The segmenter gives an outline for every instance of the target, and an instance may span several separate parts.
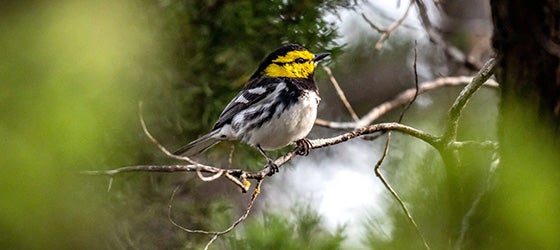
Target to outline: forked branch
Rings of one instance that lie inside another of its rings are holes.
[[[333,137],[310,140],[310,149],[326,147],[364,136],[382,132],[394,131],[414,137],[429,144],[441,153],[456,150],[462,147],[471,146],[480,146],[492,148],[497,148],[497,143],[490,141],[485,142],[457,141],[457,125],[462,111],[470,98],[483,84],[487,83],[494,70],[495,60],[489,60],[474,78],[459,77],[455,78],[442,78],[432,82],[418,85],[412,90],[408,90],[390,101],[372,109],[368,114],[358,120],[347,123],[338,123],[322,120],[318,120],[316,124],[333,128],[351,128],[352,130]],[[223,168],[199,163],[187,157],[173,155],[153,137],[147,128],[142,115],[142,109],[140,104],[140,121],[145,134],[164,154],[174,159],[186,162],[188,164],[164,165],[145,165],[129,166],[108,170],[83,171],[84,174],[109,176],[111,180],[115,176],[123,173],[136,172],[195,172],[200,179],[207,182],[225,178],[241,188],[243,192],[248,192],[250,184],[249,179],[257,180],[257,185],[244,214],[229,227],[223,231],[208,231],[188,229],[177,224],[171,217],[171,204],[176,191],[173,193],[169,207],[169,219],[173,225],[187,232],[213,235],[205,247],[207,248],[221,235],[228,233],[247,218],[260,191],[260,186],[272,171],[271,167],[266,166],[260,171],[254,172],[233,168]],[[471,80],[461,93],[449,111],[448,116],[448,126],[443,134],[439,136],[399,123],[382,123],[370,125],[376,118],[390,110],[407,103],[414,99],[418,94],[438,87],[451,85],[464,84],[466,80]],[[274,161],[279,168],[296,156],[299,149],[295,148]],[[382,177],[379,167],[376,165],[376,174]],[[496,86],[494,82],[490,81],[489,85]],[[387,144],[385,155],[387,153],[389,140]],[[393,190],[393,195],[397,194]]]
[[[171,154],[173,158],[187,161],[188,158],[190,164],[184,165],[145,165],[129,166],[107,170],[97,170],[83,171],[82,174],[95,175],[103,175],[111,177],[120,174],[131,172],[161,172],[165,173],[176,172],[196,172],[214,174],[218,174],[223,172],[223,176],[231,176],[241,179],[237,185],[246,191],[249,188],[242,184],[248,179],[253,179],[258,180],[266,178],[268,174],[273,170],[267,166],[257,172],[253,172],[240,169],[228,169],[201,164],[196,162],[189,158],[176,156]],[[437,137],[429,133],[404,125],[397,123],[380,123],[357,129],[344,133],[334,137],[310,140],[310,149],[314,149],[326,147],[338,144],[365,135],[388,131],[395,131],[415,137],[431,145],[436,145],[440,142]],[[292,159],[297,154],[298,148],[294,149],[273,161],[279,168]],[[153,139],[152,141],[163,153],[170,152],[164,147],[157,140]],[[143,126],[144,131],[150,138],[151,135],[145,126]]]

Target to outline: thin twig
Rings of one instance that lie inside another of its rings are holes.
[[[250,185],[250,182],[247,181],[245,172],[241,170],[238,171],[241,173],[239,178],[236,178],[232,173],[228,172],[227,172],[223,175],[229,180],[238,186],[239,186],[242,188],[242,192],[247,192]]]
[[[414,98],[416,92],[416,88],[411,88],[404,91],[396,97],[373,108],[357,122],[339,122],[329,121],[321,119],[317,119],[315,125],[336,129],[354,129],[366,126],[372,123],[377,119],[389,111],[394,109],[397,107],[404,105]],[[455,77],[444,77],[431,81],[419,83],[419,88],[418,93],[421,94],[431,90],[437,89],[441,87],[465,85],[473,81],[473,77],[461,76]],[[499,84],[492,79],[488,79],[484,85],[489,87],[498,88]]]
[[[110,191],[112,187],[113,181],[114,180],[113,177],[110,177],[109,180],[107,192],[111,192]]]
[[[335,89],[337,94],[349,113],[356,123],[359,119],[356,113],[349,102],[348,101],[343,91],[335,78],[332,73],[331,69],[327,66],[323,66],[323,68],[328,75],[331,82]]]
[[[364,135],[371,134],[378,132],[389,131],[397,131],[401,133],[409,135],[421,140],[433,146],[439,144],[439,138],[436,136],[429,133],[425,132],[412,127],[401,124],[392,122],[393,123],[383,123],[375,124],[365,127],[359,128],[343,134],[329,138],[310,140],[313,149],[325,147],[341,143],[348,140]]]
[[[127,166],[114,169],[106,170],[90,170],[82,171],[81,174],[92,175],[103,175],[113,177],[118,174],[134,172],[160,172],[164,173],[179,172],[194,172],[198,170],[209,173],[219,173],[222,169],[217,168],[208,166],[207,168],[200,168],[194,165],[182,165],[178,164],[176,165],[143,165]]]
[[[430,41],[441,48],[447,56],[455,61],[463,64],[467,68],[473,70],[479,70],[483,66],[476,62],[470,61],[468,57],[458,48],[448,43],[444,38],[441,33],[437,28],[433,26],[428,14],[427,6],[425,4],[423,0],[415,0],[419,17],[424,28],[430,39]]]
[[[139,101],[139,117],[140,121],[143,131],[148,138],[165,154],[170,157],[179,160],[186,161],[196,166],[203,166],[205,165],[196,162],[188,157],[184,156],[178,156],[173,154],[160,144],[151,134],[147,129],[144,119],[143,114],[143,103]]]
[[[224,171],[220,171],[217,173],[211,176],[204,176],[202,173],[198,168],[196,171],[198,178],[205,182],[210,182],[215,180],[224,175]]]
[[[374,23],[370,20],[367,17],[364,13],[361,13],[362,18],[369,24],[372,29],[374,29],[380,33],[384,33],[387,32],[387,29],[380,26]]]
[[[413,226],[420,237],[426,249],[430,249],[430,248],[426,240],[408,209],[398,194],[386,180],[384,176],[382,175],[380,167],[382,163],[386,157],[388,153],[390,143],[390,139],[391,132],[388,132],[384,150],[382,156],[376,164],[374,168],[375,173],[377,177],[381,180],[382,184],[388,189],[392,196],[396,199],[402,210],[405,214],[410,222]]]
[[[395,30],[402,24],[408,15],[409,12],[414,3],[414,0],[410,0],[409,4],[404,14],[396,21],[387,28],[377,43],[376,42],[375,49],[380,50],[384,44],[390,37]]]
[[[374,170],[376,175],[397,201],[406,215],[408,219],[415,229],[417,233],[420,237],[426,249],[430,249],[430,248],[425,238],[420,230],[418,226],[404,202],[381,173],[381,166],[385,159],[388,154],[391,138],[391,130],[387,134],[386,140],[384,148],[382,155],[375,165]],[[419,93],[419,89],[417,71],[417,52],[415,46],[414,54],[414,58],[413,67],[415,75],[415,92],[414,97],[410,100],[402,111],[397,122],[401,123],[405,113],[413,103],[416,99]]]
[[[168,211],[167,216],[168,214],[168,219],[172,225],[184,231],[189,233],[208,234],[213,234],[216,232],[211,232],[203,230],[195,229],[191,229],[184,227],[180,225],[174,221],[171,215],[172,213],[172,206],[175,196],[177,192],[182,186],[183,185],[178,185],[173,191],[170,198],[168,206]]]
[[[417,66],[417,42],[415,39],[414,54],[413,67],[414,79],[414,83],[415,85],[414,90],[414,94],[412,98],[403,109],[399,117],[398,122],[399,123],[401,123],[404,116],[404,115],[415,101],[420,93],[419,88],[419,84]]]
[[[220,236],[228,233],[232,230],[247,218],[253,207],[255,201],[260,193],[261,186],[264,179],[257,180],[257,184],[245,211],[242,215],[227,228],[221,231],[209,231],[197,229],[190,229],[182,226],[172,219],[172,206],[176,192],[180,189],[182,185],[177,186],[173,191],[169,201],[168,210],[168,219],[172,225],[186,232],[191,233],[203,234],[208,235],[212,235],[212,237],[206,244],[204,249],[208,249],[209,246]]]
[[[240,218],[230,225],[230,227],[220,232],[216,232],[209,242],[206,245],[204,249],[207,250],[210,245],[220,236],[228,233],[247,218],[249,214],[253,207],[254,203],[256,199],[260,193],[260,189],[263,181],[265,179],[259,179],[256,186],[249,203],[244,213]]]

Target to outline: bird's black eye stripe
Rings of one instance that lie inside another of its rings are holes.
[[[295,58],[295,63],[302,64],[308,61],[308,60],[301,58],[297,58],[296,60]],[[286,62],[272,62],[275,64],[282,66],[290,63]]]

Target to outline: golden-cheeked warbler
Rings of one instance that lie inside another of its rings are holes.
[[[220,115],[211,132],[177,150],[174,154],[190,157],[200,153],[223,140],[239,140],[257,148],[262,155],[267,159],[269,165],[272,169],[271,173],[277,172],[278,168],[264,150],[272,150],[281,148],[295,141],[300,149],[299,154],[307,154],[309,149],[309,141],[305,138],[311,130],[316,118],[318,105],[320,100],[318,89],[314,80],[314,74],[317,63],[329,55],[329,53],[313,54],[303,47],[295,44],[288,44],[270,53],[261,63],[242,90],[233,98]]]

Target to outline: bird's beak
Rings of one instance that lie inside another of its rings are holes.
[[[313,62],[317,62],[321,60],[330,55],[330,53],[317,53],[319,54],[315,54],[313,60]]]

